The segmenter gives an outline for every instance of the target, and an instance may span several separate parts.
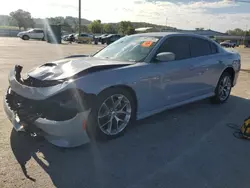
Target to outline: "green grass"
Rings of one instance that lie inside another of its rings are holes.
[[[15,30],[19,30],[19,28],[15,26],[1,26],[0,24],[0,29],[6,29]]]

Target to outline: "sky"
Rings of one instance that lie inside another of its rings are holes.
[[[112,22],[117,22],[125,20],[140,22],[147,22],[156,24],[172,26],[181,29],[193,29],[198,27],[202,27],[206,29],[210,29],[224,32],[230,29],[239,28],[246,29],[250,29],[250,0],[190,0],[112,0],[82,0],[82,18],[91,20],[100,19],[103,23]],[[0,0],[1,4],[0,9],[0,14],[4,14],[8,15],[10,12],[18,9],[22,9],[30,12],[33,18],[41,18],[59,16],[71,16],[78,17],[78,0],[6,0]]]

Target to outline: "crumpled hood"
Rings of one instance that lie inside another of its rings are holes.
[[[121,65],[122,66],[131,65],[129,64],[133,64],[136,62],[123,62],[107,60],[103,60],[91,57],[85,57],[83,58],[69,58],[47,63],[28,72],[28,76],[41,80],[59,80],[71,77],[85,70],[87,71],[89,69],[94,67],[107,68],[107,66],[111,68],[113,68],[113,66],[111,65],[117,66]]]

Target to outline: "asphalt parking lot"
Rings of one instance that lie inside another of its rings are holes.
[[[228,102],[222,105],[211,105],[209,100],[205,100],[161,113],[137,122],[129,128],[124,136],[117,139],[101,143],[92,143],[73,149],[61,149],[54,146],[41,139],[37,140],[26,136],[17,134],[12,130],[12,126],[5,116],[1,106],[0,111],[0,187],[47,187],[51,187],[114,188],[151,188],[162,187],[177,188],[184,187],[191,188],[195,187],[200,188],[249,188],[250,184],[249,173],[250,141],[238,139],[233,136],[234,130],[228,127],[229,123],[240,125],[246,117],[250,115],[250,49],[238,49],[242,55],[242,69],[237,86],[233,89],[232,94]],[[24,71],[43,63],[70,55],[79,54],[91,54],[104,46],[69,44],[57,45],[39,41],[25,41],[15,38],[0,38],[0,91],[2,97],[8,85],[7,78],[9,70],[16,64],[24,65]]]

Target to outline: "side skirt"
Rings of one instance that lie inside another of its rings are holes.
[[[166,110],[181,106],[187,104],[202,100],[213,96],[215,95],[214,92],[213,92],[197,97],[195,97],[191,98],[185,101],[180,102],[175,104],[168,105],[158,109],[147,112],[141,113],[142,114],[137,114],[137,120],[143,119],[150,116],[161,112]]]

